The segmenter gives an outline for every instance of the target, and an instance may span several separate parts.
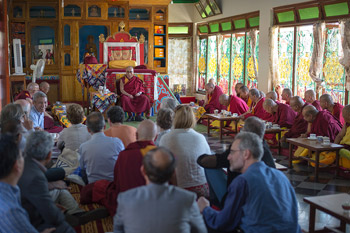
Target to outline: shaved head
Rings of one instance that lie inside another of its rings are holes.
[[[261,96],[260,91],[258,90],[259,89],[253,88],[249,90],[249,94],[254,97],[260,98]]]
[[[320,98],[320,105],[322,109],[326,109],[332,112],[334,104],[333,100],[331,96],[332,95],[327,94],[323,94]]]
[[[264,104],[263,102],[263,107],[265,110],[267,112],[271,114],[274,114],[277,110],[277,103],[274,101],[270,99],[265,99]]]
[[[137,140],[140,141],[153,141],[157,134],[157,127],[155,123],[153,121],[146,119],[141,122],[137,129]]]
[[[316,94],[314,90],[310,89],[306,91],[304,95],[304,97],[307,103],[311,103],[312,104],[316,99]]]
[[[290,101],[290,107],[296,112],[300,112],[305,103],[304,102],[302,98],[298,96],[295,96],[291,98]]]
[[[282,92],[282,100],[289,101],[290,99],[293,95],[292,96],[292,91],[288,88],[284,88]]]
[[[243,83],[238,83],[235,85],[235,89],[236,93],[239,93],[240,91],[240,87],[244,85]]]
[[[275,91],[271,91],[266,94],[266,98],[270,99],[274,101],[278,100],[277,99],[277,93]]]
[[[305,106],[302,112],[303,115],[305,120],[310,123],[312,123],[316,117],[316,115],[320,112],[312,105],[307,105],[309,106]]]
[[[212,86],[215,86],[215,80],[212,78],[208,80],[208,85],[209,83],[214,85]]]
[[[346,107],[345,105],[342,111],[342,115],[346,123],[350,123],[350,105],[346,105]]]
[[[205,90],[207,91],[211,89],[213,90],[215,87],[215,85],[214,84],[209,82],[209,84],[208,82],[205,86]]]
[[[37,92],[39,91],[39,85],[36,83],[32,82],[27,85],[27,90],[30,94],[32,96]]]
[[[49,83],[44,81],[45,82],[41,82],[39,86],[40,90],[46,94],[49,92],[50,88],[50,87]]]
[[[243,98],[248,98],[249,92],[249,91],[248,87],[243,85],[243,87],[242,85],[239,89],[240,97]]]
[[[229,100],[229,96],[225,94],[223,94],[219,97],[219,101],[221,105],[228,106],[230,101]]]
[[[14,103],[20,105],[23,111],[26,115],[28,117],[29,117],[30,109],[31,109],[31,105],[27,100],[21,99],[16,100]]]

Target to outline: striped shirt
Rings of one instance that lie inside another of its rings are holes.
[[[30,224],[28,213],[22,208],[20,200],[20,190],[18,186],[12,186],[8,183],[0,182],[0,232],[3,233],[24,233],[22,232],[30,233],[39,232]]]

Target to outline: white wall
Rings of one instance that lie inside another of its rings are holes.
[[[168,9],[169,14],[168,18],[168,22],[171,23],[190,23],[194,22],[194,5],[192,4],[169,4]]]
[[[211,21],[232,16],[248,13],[256,11],[260,11],[259,41],[259,56],[258,87],[262,91],[266,92],[271,90],[270,84],[269,65],[268,38],[269,28],[273,22],[273,13],[272,9],[275,7],[299,3],[308,1],[306,0],[216,0],[221,9],[223,14],[205,19],[205,20],[202,19],[193,4],[172,4],[173,6],[169,5],[169,22],[180,22],[178,19],[182,18],[184,12],[187,16],[192,7],[192,15],[188,16],[193,20],[192,23],[198,23],[207,21]],[[187,5],[183,7],[187,10],[182,12],[182,7],[179,5]]]

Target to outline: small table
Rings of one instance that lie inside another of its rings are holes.
[[[293,145],[303,147],[309,150],[309,157],[297,157],[299,159],[303,159],[308,161],[315,162],[315,179],[316,183],[318,181],[319,167],[320,162],[319,161],[319,156],[321,152],[328,151],[335,151],[336,153],[336,175],[338,175],[339,163],[339,150],[343,148],[344,148],[344,146],[337,144],[332,143],[329,145],[323,145],[316,140],[312,140],[305,138],[287,138],[286,140],[289,144],[289,168],[293,168],[292,162],[293,158],[296,159],[296,157],[293,157]],[[313,151],[317,153],[316,154],[315,160],[311,159],[311,156]]]
[[[91,99],[92,106],[99,110],[102,113],[104,113],[110,106],[115,104],[117,100],[117,96],[115,93],[111,92],[106,94],[102,94],[98,92],[92,92],[92,101]]]
[[[279,128],[270,128],[265,130],[265,134],[272,134],[277,135],[278,143],[278,147],[277,145],[278,150],[278,154],[281,155],[281,145],[280,141],[281,137],[281,132],[285,131],[285,129]]]
[[[218,115],[212,114],[207,114],[203,116],[206,116],[208,121],[208,125],[207,132],[209,137],[210,135],[210,129],[217,129],[217,127],[211,127],[210,124],[211,120],[218,120],[220,123],[220,128],[219,126],[220,134],[220,140],[222,140],[222,135],[225,134],[236,133],[238,132],[237,127],[238,129],[238,123],[240,119],[237,115],[237,117],[228,116],[224,116],[221,114],[216,114]],[[225,120],[226,121],[235,121],[235,131],[230,129],[229,127],[224,127]],[[227,132],[224,132],[225,131]]]
[[[309,221],[309,233],[318,232],[324,232],[324,230],[319,231],[315,231],[315,218],[316,208],[340,220],[340,225],[339,229],[344,232],[346,228],[346,223],[350,225],[350,218],[348,214],[346,214],[342,208],[342,204],[350,200],[350,195],[345,193],[337,194],[320,196],[310,197],[304,197],[303,201],[310,204]]]

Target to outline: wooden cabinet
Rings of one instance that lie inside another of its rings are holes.
[[[9,9],[10,55],[10,63],[11,73],[14,73],[14,58],[12,44],[12,39],[21,39],[23,72],[29,75],[33,74],[29,66],[41,58],[46,60],[44,75],[51,76],[59,76],[60,80],[59,96],[63,102],[82,101],[81,87],[76,78],[76,74],[80,63],[82,63],[86,52],[94,53],[97,59],[99,58],[99,35],[104,34],[105,38],[119,31],[119,23],[124,22],[126,31],[140,39],[145,39],[145,63],[149,69],[154,69],[162,73],[167,73],[168,41],[168,10],[167,5],[155,5],[155,1],[149,1],[137,3],[129,1],[97,0],[83,0],[79,1],[73,0],[13,0]],[[168,4],[168,1],[161,1],[156,4]],[[157,32],[158,27],[163,27],[163,31]],[[156,42],[160,37],[164,44]]]

